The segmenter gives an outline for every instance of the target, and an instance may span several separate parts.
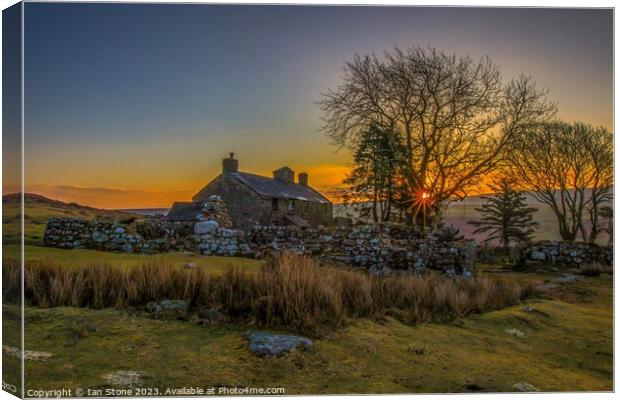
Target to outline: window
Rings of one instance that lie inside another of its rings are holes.
[[[273,198],[272,201],[272,211],[278,211],[278,200],[277,198]]]

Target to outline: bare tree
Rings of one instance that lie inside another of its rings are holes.
[[[601,230],[600,212],[603,207],[609,204],[612,195],[610,191],[613,180],[613,135],[604,128],[595,128],[581,123],[571,124],[560,122],[541,124],[515,140],[509,153],[511,160],[510,167],[513,175],[517,177],[523,189],[532,191],[535,198],[549,206],[557,218],[560,234],[563,240],[575,241],[580,234],[583,241],[594,242]],[[589,233],[584,222],[588,217],[591,227]]]
[[[499,68],[487,57],[478,61],[444,53],[433,48],[415,47],[405,51],[396,48],[380,57],[374,54],[355,57],[345,65],[343,81],[337,88],[324,93],[319,103],[324,114],[324,130],[337,146],[355,147],[369,126],[379,126],[399,134],[404,147],[404,173],[408,188],[407,206],[413,219],[418,219],[420,212],[437,212],[446,201],[465,197],[469,189],[477,183],[482,176],[495,168],[502,159],[503,151],[513,138],[530,127],[550,118],[555,113],[555,105],[546,101],[546,91],[537,90],[532,80],[524,75],[503,85]]]
[[[583,223],[580,228],[584,241],[592,242],[596,242],[599,233],[606,231],[603,220],[607,218],[608,214],[605,209],[611,205],[613,201],[613,195],[611,191],[614,175],[613,171],[614,165],[613,138],[613,134],[601,127],[596,128],[582,123],[576,123],[573,128],[581,133],[577,133],[582,139],[587,154],[592,162],[588,171],[590,178],[589,186],[590,192],[589,191],[590,198],[587,207],[591,230],[587,233]]]

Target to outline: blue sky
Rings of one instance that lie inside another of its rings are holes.
[[[320,111],[315,103],[321,92],[338,84],[343,65],[357,53],[380,52],[395,46],[429,45],[475,58],[488,55],[501,67],[506,80],[523,73],[532,75],[541,87],[550,88],[552,99],[558,101],[561,117],[569,121],[578,120],[612,129],[612,11],[604,10],[513,9],[366,7],[251,6],[27,3],[25,25],[26,180],[32,189],[60,198],[111,207],[166,206],[173,197],[185,201],[220,171],[220,159],[230,151],[237,152],[241,169],[265,174],[282,165],[310,172],[310,181],[321,188],[335,185],[346,171],[351,156],[346,151],[338,152],[320,132]],[[121,197],[105,198],[111,190]]]

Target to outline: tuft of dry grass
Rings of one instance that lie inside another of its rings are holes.
[[[326,326],[338,327],[349,318],[374,318],[389,314],[409,323],[449,321],[470,314],[500,309],[517,303],[536,294],[532,286],[524,286],[513,280],[482,277],[456,279],[433,275],[423,277],[409,276],[376,277],[364,273],[320,266],[313,259],[285,253],[270,261],[259,272],[249,272],[234,268],[219,276],[210,275],[205,269],[185,270],[174,268],[162,259],[150,260],[138,267],[127,270],[100,263],[78,268],[66,268],[49,260],[27,263],[25,273],[26,304],[44,307],[69,306],[76,307],[105,308],[140,307],[153,300],[172,299],[188,300],[191,309],[202,307],[216,308],[231,320],[267,327],[284,326],[311,334]],[[20,293],[6,288],[19,287],[19,264],[5,260],[3,264],[4,299],[13,300]]]
[[[22,284],[20,262],[14,259],[4,259],[2,263],[2,303],[21,304],[21,290]]]
[[[580,269],[580,273],[585,276],[595,277],[599,276],[603,273],[613,274],[613,267],[606,266],[599,263],[589,263],[581,266]]]

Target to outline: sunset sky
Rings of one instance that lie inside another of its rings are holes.
[[[582,121],[612,129],[612,12],[608,10],[484,9],[353,7],[61,4],[26,3],[25,23],[25,167],[26,191],[39,193],[53,198],[108,208],[167,207],[175,200],[187,200],[220,172],[222,158],[234,150],[241,170],[270,175],[272,170],[284,165],[309,173],[312,186],[325,190],[341,183],[352,156],[345,150],[339,152],[320,131],[322,114],[315,103],[321,92],[338,85],[344,63],[358,53],[381,52],[394,46],[428,45],[477,58],[488,54],[502,69],[506,81],[522,72],[533,76],[539,86],[550,89],[550,98],[558,102],[560,117],[568,121]]]

